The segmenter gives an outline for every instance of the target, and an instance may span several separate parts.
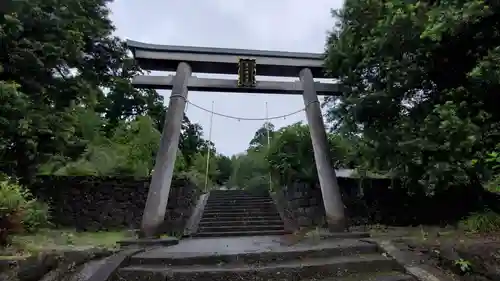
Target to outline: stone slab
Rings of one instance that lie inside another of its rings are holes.
[[[263,235],[261,236],[276,235],[281,235],[290,234],[291,232],[284,229],[282,230],[270,230],[248,231],[238,231],[216,232],[199,232],[193,235],[193,237],[229,237],[234,236],[238,237],[243,236],[256,236]]]
[[[275,211],[262,210],[252,209],[249,209],[245,210],[237,210],[233,211],[229,210],[225,210],[224,212],[220,211],[216,211],[208,210],[204,212],[203,217],[208,217],[212,216],[219,217],[228,217],[249,216],[261,216],[276,215],[280,215]]]
[[[137,239],[123,240],[116,242],[121,246],[141,246],[145,247],[154,246],[171,246],[175,245],[179,243],[179,239],[174,237],[169,237],[165,238],[151,238]]]
[[[67,272],[67,267],[76,268],[84,264],[89,261],[101,259],[109,256],[115,253],[115,250],[96,247],[55,247],[51,250],[43,251],[35,255],[20,257],[17,259],[6,261],[5,267],[0,267],[0,280],[3,280],[7,277],[3,274],[14,274],[21,280],[44,280],[45,276],[50,276],[54,275],[59,276],[65,276]]]
[[[258,210],[267,211],[276,211],[276,207],[272,203],[254,204],[247,204],[243,202],[239,205],[222,205],[224,204],[215,205],[211,203],[207,206],[206,206],[205,210],[218,211],[229,211],[227,210],[242,211],[249,210],[254,211]]]
[[[200,227],[205,226],[239,226],[244,225],[248,226],[257,225],[283,225],[283,221],[279,219],[274,219],[272,220],[225,220],[201,221],[199,225]]]
[[[179,244],[169,247],[160,247],[134,256],[144,257],[186,255],[203,255],[226,254],[233,254],[272,251],[285,251],[291,249],[304,249],[308,247],[316,247],[319,242],[311,239],[300,241],[290,247],[289,238],[285,236],[249,236],[247,237],[204,238],[193,238],[180,240]],[[329,247],[338,246],[345,246],[354,244],[358,244],[357,239],[341,239],[337,240],[329,240],[321,241],[321,245]],[[368,242],[360,242],[365,244]]]
[[[86,279],[79,278],[74,280],[83,281],[106,281],[116,272],[118,268],[126,263],[131,256],[139,252],[143,252],[143,249],[127,249],[116,253],[116,254],[105,259],[102,263],[98,264],[95,268],[91,273],[89,272]]]
[[[150,265],[142,266],[132,266],[120,269],[119,275],[126,280],[151,280],[155,276],[169,277],[169,280],[186,281],[202,281],[253,280],[301,280],[302,278],[321,279],[327,277],[346,277],[354,273],[385,271],[392,271],[399,270],[400,266],[393,260],[385,257],[379,254],[370,254],[368,255],[355,255],[343,257],[327,258],[317,258],[305,260],[296,260],[265,265],[260,266],[240,264],[233,264],[214,266],[170,266],[167,268],[163,265],[154,266]]]
[[[229,216],[225,217],[225,216],[209,217],[205,217],[199,222],[201,223],[217,221],[225,220],[226,221],[244,220],[249,221],[262,221],[277,220],[281,221],[281,217],[277,214],[276,215],[272,214],[273,215],[259,216],[253,216],[249,217],[245,215],[243,216]]]
[[[334,232],[322,231],[324,232],[319,232],[319,236],[324,239],[330,239],[349,238],[353,239],[356,238],[368,238],[370,237],[370,233],[366,232]]]
[[[310,240],[291,245],[282,237],[242,237],[237,239],[231,238],[213,239],[209,238],[199,239],[193,239],[172,247],[162,247],[150,250],[133,256],[131,260],[131,265],[136,264],[156,264],[160,263],[176,265],[185,264],[218,264],[222,262],[226,263],[230,261],[248,264],[255,262],[261,263],[270,261],[289,260],[297,258],[325,257],[344,256],[354,254],[365,254],[377,252],[377,246],[373,244],[354,239],[345,239],[322,241],[316,241]],[[226,241],[221,243],[220,239]]]
[[[419,263],[420,258],[416,255],[406,253],[402,251],[389,240],[373,239],[366,239],[365,241],[377,244],[379,247],[391,257],[395,259],[404,269],[406,273],[411,275],[420,281],[453,281],[454,279],[450,276],[429,265]]]
[[[225,199],[225,200],[217,199],[213,199],[206,201],[209,203],[215,205],[233,205],[238,204],[242,202],[247,205],[251,205],[268,204],[273,204],[273,200],[265,198],[267,199],[245,199],[233,200],[235,199],[229,200]]]
[[[267,231],[284,230],[284,226],[282,222],[278,224],[272,224],[264,225],[266,224],[256,225],[248,225],[242,224],[235,226],[206,226],[206,225],[199,228],[199,232],[201,233],[212,232],[220,232],[243,231]]]

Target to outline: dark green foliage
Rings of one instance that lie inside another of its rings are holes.
[[[142,72],[128,55],[124,41],[112,35],[114,27],[110,20],[107,0],[88,0],[72,2],[57,0],[14,1],[7,13],[0,15],[0,97],[0,171],[17,178],[25,183],[31,182],[37,174],[78,175],[121,175],[148,176],[153,168],[166,110],[162,96],[153,90],[134,89],[129,79]],[[185,117],[180,144],[181,157],[185,160],[178,165],[182,171],[192,170],[197,155],[206,153],[209,143],[202,137],[202,128]],[[201,173],[205,169],[199,168],[196,173]]]
[[[330,99],[327,104],[330,119],[335,121],[340,132],[361,135],[368,146],[366,151],[371,159],[367,164],[370,170],[388,172],[404,179],[408,186],[423,188],[429,193],[454,186],[479,185],[485,170],[471,164],[473,159],[481,159],[499,143],[500,116],[496,106],[500,103],[497,93],[500,88],[500,56],[499,5],[482,1],[442,1],[432,2],[392,0],[384,1],[370,1],[348,0],[342,9],[334,12],[334,18],[338,21],[328,39],[326,66],[332,76],[336,77],[349,88],[349,92],[336,99]]]

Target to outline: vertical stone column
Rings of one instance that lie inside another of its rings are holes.
[[[325,209],[326,218],[330,231],[345,231],[345,223],[344,206],[342,200],[339,186],[336,177],[335,171],[332,165],[326,131],[320,106],[314,86],[314,82],[312,73],[310,69],[306,68],[300,72],[300,79],[303,89],[303,97],[306,108],[306,115],[309,126],[316,166]]]
[[[141,228],[141,237],[153,237],[159,234],[158,230],[164,220],[173,174],[180,136],[182,123],[188,92],[188,81],[191,75],[191,68],[187,63],[181,62],[178,66],[177,71],[173,80],[173,86],[167,111],[159,148],[157,154],[146,203],[142,219]]]

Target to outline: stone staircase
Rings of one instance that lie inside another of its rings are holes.
[[[404,267],[391,257],[381,251],[378,245],[370,240],[363,240],[370,236],[366,233],[334,233],[326,237],[311,237],[291,242],[284,227],[283,223],[270,197],[263,195],[258,196],[241,191],[215,191],[210,194],[196,236],[201,238],[190,238],[181,240],[176,246],[148,248],[143,252],[131,256],[113,276],[109,281],[233,281],[392,281],[417,281],[414,277],[405,273]]]
[[[378,245],[356,239],[333,239],[325,240],[315,243],[299,243],[292,246],[274,245],[268,245],[269,241],[265,242],[266,246],[260,249],[240,249],[237,245],[230,242],[226,245],[227,249],[221,249],[213,252],[205,250],[211,245],[219,243],[214,240],[236,239],[236,237],[215,239],[211,238],[189,239],[201,241],[191,246],[195,249],[182,248],[181,244],[173,246],[171,250],[164,248],[153,249],[131,257],[128,265],[119,269],[113,281],[123,280],[136,281],[163,281],[167,280],[184,281],[227,281],[231,280],[250,281],[269,281],[273,280],[288,281],[416,281],[413,276],[405,274],[402,266],[393,259],[379,252]],[[245,243],[244,239],[248,239],[252,237],[237,237],[244,244],[252,243],[256,244],[264,242],[257,239]]]
[[[206,203],[203,214],[198,227],[198,231],[191,236],[196,237],[214,237],[237,236],[272,235],[279,235],[291,233],[285,229],[284,223],[280,216],[272,199],[269,195],[257,195],[241,190],[219,191],[211,191]]]

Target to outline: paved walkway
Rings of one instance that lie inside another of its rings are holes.
[[[163,248],[162,251],[173,253],[219,253],[239,253],[252,252],[272,249],[278,247],[283,247],[284,243],[286,242],[284,236],[249,236],[245,237],[230,237],[208,238],[200,238],[184,239],[177,245]]]
[[[249,236],[245,237],[204,238],[182,239],[179,244],[174,246],[157,248],[135,255],[138,258],[150,258],[181,257],[190,257],[214,255],[231,255],[249,253],[284,252],[315,250],[326,248],[341,247],[347,247],[364,243],[358,239],[335,239],[329,240],[307,239],[290,246],[286,236]]]

